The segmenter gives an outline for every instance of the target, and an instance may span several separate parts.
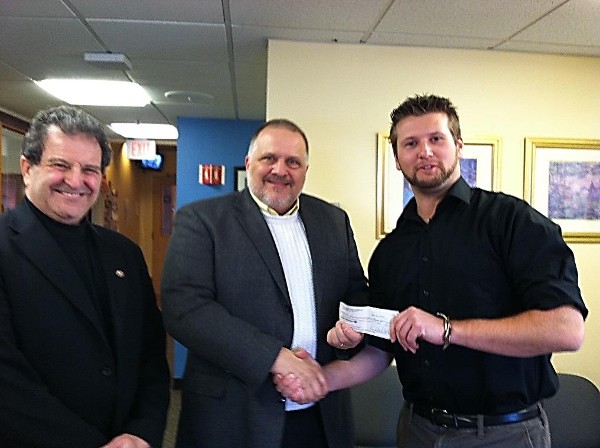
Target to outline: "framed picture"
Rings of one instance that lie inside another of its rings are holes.
[[[380,239],[393,230],[403,209],[413,195],[410,185],[396,166],[392,147],[387,133],[379,133],[377,145],[376,237]],[[465,139],[462,153],[463,157],[461,161],[461,174],[470,185],[490,190],[499,190],[499,181],[500,139],[496,137]]]
[[[525,159],[524,198],[535,208],[561,226],[564,238],[567,242],[594,243],[600,242],[600,140],[567,139],[525,138]]]
[[[237,166],[239,167],[234,167],[234,186],[236,191],[240,191],[247,187],[247,178],[246,171],[245,167],[241,166]]]

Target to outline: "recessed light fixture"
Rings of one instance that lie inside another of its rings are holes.
[[[36,84],[54,96],[70,104],[79,105],[102,106],[116,106],[143,107],[151,101],[150,97],[140,85],[135,83],[124,81],[94,80],[86,79],[47,79],[40,81],[36,81]]]
[[[169,124],[130,123],[111,123],[109,127],[115,132],[126,138],[137,139],[173,140],[177,140],[178,136],[177,128]]]

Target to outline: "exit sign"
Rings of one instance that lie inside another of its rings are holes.
[[[155,158],[156,154],[156,142],[153,140],[127,140],[124,144],[126,150],[127,158],[131,160],[151,160]]]

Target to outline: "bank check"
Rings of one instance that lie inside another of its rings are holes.
[[[390,323],[393,318],[399,311],[378,308],[367,306],[350,306],[340,301],[339,312],[339,318],[350,325],[355,331],[386,339],[390,339]]]

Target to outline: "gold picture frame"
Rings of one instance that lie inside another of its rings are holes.
[[[408,197],[411,193],[407,191],[407,185],[401,172],[396,169],[395,160],[388,133],[380,132],[377,136],[377,168],[376,181],[377,185],[376,198],[376,238],[381,239],[393,230]],[[499,191],[500,149],[500,137],[488,137],[468,138],[463,141],[463,159],[469,168],[471,181],[467,180],[471,185],[490,190]]]
[[[586,139],[540,138],[525,138],[524,198],[537,210],[562,227],[564,241],[574,243],[600,243],[600,140]]]

